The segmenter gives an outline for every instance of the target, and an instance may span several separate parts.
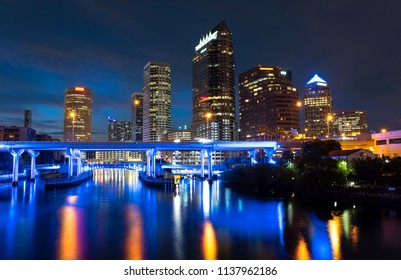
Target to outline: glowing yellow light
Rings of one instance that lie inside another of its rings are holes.
[[[216,260],[217,258],[217,240],[215,234],[215,232],[213,226],[210,221],[206,221],[204,225],[203,238],[202,242],[203,246],[204,259],[209,260]]]
[[[75,91],[77,91],[81,92],[85,91],[85,88],[83,87],[75,87]]]
[[[328,120],[329,122],[333,120],[333,116],[330,114],[328,114],[327,118],[327,122]]]
[[[269,67],[260,67],[259,70],[273,70],[273,68]]]
[[[384,128],[382,129],[381,130],[382,133],[384,133],[388,131]]]
[[[78,228],[79,218],[78,208],[71,206],[64,206],[61,210],[61,225],[59,242],[58,249],[58,259],[69,260],[75,260],[80,258],[80,249],[82,249],[82,244],[79,243],[80,238]]]
[[[210,119],[212,117],[212,113],[211,112],[207,112],[205,115],[207,119]]]
[[[143,243],[144,239],[143,226],[142,217],[140,211],[137,207],[133,206],[128,206],[126,209],[126,215],[127,223],[129,226],[128,236],[125,243],[126,251],[126,258],[132,260],[142,260],[144,257],[144,247]]]
[[[71,112],[70,115],[71,118],[74,118],[75,116],[75,112]]]
[[[309,260],[311,259],[307,244],[304,239],[302,236],[298,243],[295,253],[295,259],[300,260]]]
[[[139,100],[135,100],[134,103],[135,105],[139,105],[140,103],[140,101]]]
[[[342,234],[341,227],[341,218],[337,216],[334,216],[333,219],[328,221],[328,228],[331,245],[332,249],[333,257],[334,260],[338,260],[341,259],[341,249],[340,251],[341,245],[341,238]]]
[[[297,107],[301,107],[302,106],[302,102],[300,101],[299,100],[296,104]]]

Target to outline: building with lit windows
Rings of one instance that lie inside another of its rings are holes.
[[[323,137],[328,135],[332,135],[333,115],[332,97],[327,82],[316,74],[307,84],[305,89],[303,101],[304,119],[305,123],[304,124],[305,133],[307,137]]]
[[[0,141],[35,141],[36,139],[36,130],[33,129],[29,127],[5,126],[0,126]]]
[[[132,122],[133,132],[132,139],[134,142],[138,141],[142,141],[143,137],[142,138],[143,132],[143,93],[141,92],[135,92],[131,95],[132,111]]]
[[[374,141],[374,153],[378,155],[380,157],[386,156],[391,157],[397,157],[401,156],[401,130],[389,131],[384,130],[381,132],[372,134],[372,138]]]
[[[65,90],[64,107],[64,141],[91,141],[92,121],[92,92],[90,89],[82,87],[73,87]]]
[[[232,34],[224,20],[200,38],[199,42],[196,46],[192,62],[193,66],[193,111],[192,126],[193,138],[204,138],[222,141],[229,141],[238,140],[238,130],[236,125],[235,102],[235,81],[234,52],[232,38]]]
[[[168,63],[150,61],[144,68],[143,102],[143,141],[149,142],[161,141],[162,134],[164,134],[170,130],[171,126],[171,67]]]
[[[295,134],[299,131],[300,125],[300,117],[299,98],[297,89],[292,83],[290,71],[281,69],[280,67],[264,66],[257,66],[239,75],[240,129],[241,127],[240,140],[267,140],[268,135],[284,134],[288,132]]]
[[[199,163],[200,159],[199,152],[195,151],[174,151],[172,152],[167,152],[163,153],[164,158],[169,162],[175,164],[194,164]],[[171,130],[164,136],[166,137],[165,141],[170,142],[174,142],[191,141],[192,137],[191,130],[184,126],[184,129]]]
[[[333,135],[358,135],[364,133],[369,133],[368,126],[367,111],[343,111],[341,112],[337,112],[333,113]]]
[[[128,121],[119,121],[111,117],[108,117],[108,141],[123,142],[127,142],[132,141],[132,123]]]

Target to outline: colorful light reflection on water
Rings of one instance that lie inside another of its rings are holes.
[[[397,238],[401,233],[401,215],[399,211],[358,207],[354,209],[308,211],[295,201],[286,202],[278,200],[259,200],[238,194],[217,181],[210,185],[207,181],[183,180],[179,190],[163,190],[148,188],[139,182],[136,171],[116,169],[99,169],[94,172],[93,180],[75,188],[53,191],[44,191],[42,183],[20,182],[19,188],[13,188],[4,182],[0,187],[0,259],[303,259],[401,259],[401,246]]]

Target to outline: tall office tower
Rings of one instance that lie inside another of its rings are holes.
[[[368,126],[367,111],[361,111],[355,110],[357,111],[349,111],[335,112],[333,115],[333,135],[341,135],[354,136],[358,135],[362,133],[369,133]]]
[[[238,134],[236,125],[235,102],[235,79],[234,52],[232,38],[232,34],[224,20],[215,27],[200,39],[199,43],[195,48],[195,53],[192,60],[193,66],[193,110],[192,129],[194,138],[205,138],[215,140],[228,141],[237,140]]]
[[[240,140],[266,140],[266,134],[284,134],[285,131],[294,133],[300,129],[300,110],[297,106],[299,99],[297,89],[292,83],[290,71],[285,71],[278,67],[264,66],[257,66],[239,75],[239,93],[240,115],[240,125],[241,129]]]
[[[82,87],[74,87],[65,89],[64,108],[64,141],[91,141],[92,119],[92,92],[90,89]]]
[[[31,128],[32,120],[32,110],[30,109],[25,109],[24,112],[24,127],[26,127]]]
[[[108,117],[108,141],[112,141],[127,142],[132,140],[132,123],[129,121],[119,121],[111,117]]]
[[[134,142],[137,141],[142,141],[143,137],[143,93],[141,92],[135,92],[131,95],[132,107],[132,120],[133,132],[132,139]]]
[[[156,62],[150,61],[144,68],[143,102],[143,141],[161,141],[161,136],[171,129],[171,67],[168,63]]]
[[[313,137],[320,137],[330,135],[332,135],[332,126],[333,116],[332,97],[327,82],[322,79],[316,74],[307,84],[303,99],[305,126],[304,124],[305,132],[306,136]]]

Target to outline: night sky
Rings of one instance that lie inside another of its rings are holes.
[[[259,64],[277,66],[292,71],[294,83],[302,94],[307,81],[316,73],[327,81],[333,96],[334,110],[367,110],[370,129],[401,129],[401,1],[395,0],[384,1],[348,0],[327,1],[317,0],[290,1],[278,0],[219,1],[215,0],[188,1],[117,0],[113,1],[81,0],[0,0],[0,125],[13,125],[22,126],[24,109],[29,108],[33,110],[32,127],[40,133],[48,133],[62,140],[64,89],[78,85],[93,89],[93,140],[107,140],[107,115],[122,120],[131,120],[130,94],[135,91],[142,91],[143,67],[150,60],[162,61],[172,64],[172,128],[192,124],[192,56],[201,36],[224,19],[233,33],[237,84],[239,74]]]

